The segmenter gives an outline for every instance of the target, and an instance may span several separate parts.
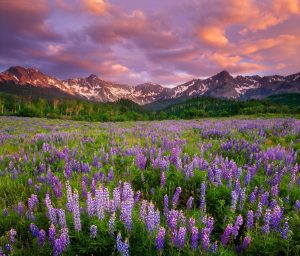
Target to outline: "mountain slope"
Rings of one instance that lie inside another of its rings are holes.
[[[53,98],[77,98],[77,95],[59,80],[53,77],[46,75],[38,70],[37,69],[20,67],[21,66],[15,66],[17,67],[12,67],[5,71],[0,74],[0,91],[2,92],[24,96],[36,98],[42,97]]]
[[[122,99],[127,99],[132,101],[141,105],[156,103],[160,105],[164,102],[171,104],[174,102],[183,101],[180,99],[192,98],[201,96],[205,96],[217,98],[238,99],[244,100],[253,99],[261,99],[273,95],[285,93],[300,93],[300,73],[294,74],[287,76],[277,76],[279,75],[261,77],[257,75],[255,76],[241,76],[233,77],[225,70],[213,76],[206,79],[194,79],[170,89],[157,84],[150,83],[146,83],[135,86],[124,84],[120,84],[103,80],[94,74],[84,78],[77,78],[64,80],[60,80],[45,74],[38,70],[33,68],[26,68],[17,66],[0,73],[0,91],[8,93],[33,97],[56,98],[73,98],[101,102],[113,102]]]

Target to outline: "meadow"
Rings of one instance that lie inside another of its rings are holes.
[[[300,176],[299,172],[300,152],[300,120],[289,118],[252,119],[238,118],[130,122],[108,123],[88,122],[15,117],[0,117],[0,255],[183,255],[300,255]]]

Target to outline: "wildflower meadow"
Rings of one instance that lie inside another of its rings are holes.
[[[169,121],[104,123],[13,117],[0,117],[0,255],[168,255],[300,255],[300,176],[299,171],[300,121],[296,119],[237,119],[231,118],[182,121]]]

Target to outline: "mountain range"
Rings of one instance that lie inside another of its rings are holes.
[[[151,103],[161,100],[175,100],[181,98],[192,98],[202,96],[208,96],[218,98],[227,98],[244,100],[253,99],[261,99],[273,95],[285,93],[300,93],[300,73],[284,76],[277,75],[269,76],[238,76],[234,77],[225,70],[211,77],[204,79],[194,79],[172,88],[168,88],[158,84],[150,83],[146,83],[135,86],[124,84],[120,84],[103,80],[97,76],[92,74],[85,78],[77,78],[61,80],[43,73],[37,69],[18,66],[13,66],[0,74],[0,92],[34,97],[55,98],[74,98],[100,102],[112,102],[121,99],[128,99],[141,105],[145,105]]]

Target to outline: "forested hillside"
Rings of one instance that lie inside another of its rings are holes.
[[[93,121],[122,121],[180,119],[189,119],[207,117],[221,117],[239,115],[274,114],[300,114],[300,94],[289,94],[273,96],[262,100],[254,100],[244,101],[224,99],[220,99],[208,97],[201,97],[185,100],[187,99],[177,100],[173,102],[168,101],[165,108],[163,102],[158,102],[156,108],[143,107],[129,100],[122,99],[116,102],[110,102],[104,103],[81,100],[69,99],[40,99],[11,95],[2,93],[0,96],[0,115],[9,115],[35,117],[41,117],[67,119]]]

